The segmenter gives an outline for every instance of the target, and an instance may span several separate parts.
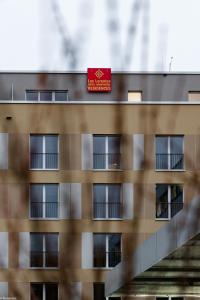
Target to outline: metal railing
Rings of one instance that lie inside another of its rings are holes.
[[[162,201],[164,202],[157,202],[156,205],[156,218],[159,219],[159,218],[162,219],[166,218],[167,219],[172,217],[178,213],[183,207],[183,201],[178,201],[169,203]],[[177,196],[176,198],[178,198]]]
[[[93,156],[93,168],[96,169],[120,169],[121,165],[120,160],[121,162],[121,154],[119,153],[94,153]]]
[[[30,254],[30,266],[33,267],[40,268],[51,267],[53,268],[58,267],[58,255],[59,255],[58,251],[31,251]]]
[[[31,153],[30,156],[30,167],[33,169],[57,169],[58,167],[58,153]]]
[[[115,267],[117,264],[121,262],[121,251],[111,251],[107,252],[101,251],[94,251],[94,267],[100,267],[98,268],[105,267],[103,268],[110,267]]]
[[[183,169],[184,155],[185,154],[176,153],[178,154],[158,154],[160,153],[156,154],[156,169],[176,169],[180,170]]]
[[[58,210],[59,208],[59,203],[57,202],[40,202],[36,201],[36,202],[31,201],[30,204],[30,217],[33,218],[58,218],[59,216]]]
[[[122,217],[122,206],[121,202],[94,202],[93,207],[93,216],[94,218],[111,219],[117,219]]]

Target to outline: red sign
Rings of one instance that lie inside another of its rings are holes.
[[[88,91],[93,92],[111,92],[111,69],[109,68],[88,68]]]

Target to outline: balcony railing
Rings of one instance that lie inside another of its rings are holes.
[[[30,167],[33,169],[57,169],[58,167],[58,153],[31,153],[30,158]]]
[[[121,154],[119,153],[104,153],[102,154],[98,153],[94,153],[93,156],[93,168],[96,169],[120,169],[121,165],[120,162],[121,158]]]
[[[183,169],[184,155],[185,154],[176,153],[178,154],[156,154],[156,169],[163,169],[167,170],[168,169],[176,169],[180,170]]]
[[[94,251],[94,267],[105,267],[103,268],[110,267],[114,267],[119,263],[121,262],[121,251],[111,251],[107,252],[101,251]]]
[[[59,204],[58,202],[35,202],[31,201],[30,204],[30,217],[33,218],[58,218],[59,216],[58,212]]]
[[[93,216],[94,218],[109,219],[116,219],[121,218],[122,214],[122,204],[119,202],[95,202],[93,206]]]
[[[156,218],[159,219],[167,219],[172,217],[178,213],[183,207],[183,201],[178,201],[169,203],[162,201],[164,202],[157,202],[156,205]]]
[[[40,268],[44,268],[48,267],[49,268],[53,268],[58,267],[58,251],[31,251],[30,254],[30,266],[33,267]]]

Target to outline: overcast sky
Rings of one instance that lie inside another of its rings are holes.
[[[171,71],[200,71],[200,41],[199,37],[200,21],[200,0],[194,0],[64,0],[0,0],[0,70],[39,70],[62,71],[75,70],[86,71],[87,67],[110,67],[114,70],[138,71],[168,71],[172,58]]]

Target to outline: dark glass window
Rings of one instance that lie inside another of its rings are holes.
[[[30,138],[30,167],[33,169],[57,169],[58,167],[58,135],[31,135]]]
[[[40,91],[40,101],[52,101],[52,91]]]
[[[105,291],[104,284],[102,283],[94,283],[93,286],[93,299],[96,300],[121,300],[121,297],[110,297],[106,298],[105,295]]]
[[[116,266],[121,260],[121,234],[94,234],[94,267],[105,267],[107,268]]]
[[[174,185],[162,184],[157,184],[156,187],[156,218],[165,219],[169,219],[171,218],[179,212],[183,207],[183,189],[181,185],[177,185],[173,184]]]
[[[67,91],[55,91],[55,101],[67,101]]]
[[[114,219],[121,218],[121,185],[119,184],[94,184],[93,187],[93,214],[94,218],[110,219]]]
[[[184,158],[183,147],[183,136],[156,136],[156,169],[161,169],[165,170],[169,169],[174,170],[178,169],[179,170],[183,169]]]
[[[38,94],[39,96],[38,91],[26,91],[26,100],[29,101],[38,101]]]
[[[120,160],[121,156],[120,151],[120,136],[119,136],[94,135],[93,138],[93,163],[94,169],[119,169],[120,167]]]
[[[31,300],[58,300],[58,284],[56,283],[31,283]]]
[[[31,233],[30,235],[31,247],[30,259],[31,263],[31,267],[42,268],[46,268],[44,267],[51,268],[58,267],[58,234],[56,233],[48,233],[44,234],[40,233]]]

